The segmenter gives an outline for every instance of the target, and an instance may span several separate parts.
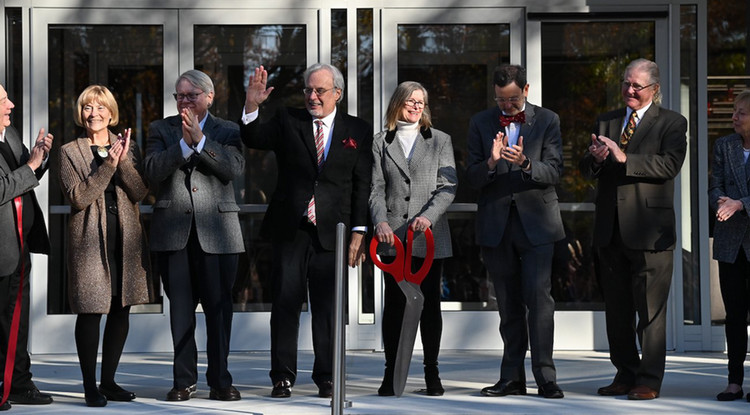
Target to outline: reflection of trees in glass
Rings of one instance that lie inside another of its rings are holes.
[[[373,49],[373,13],[372,9],[357,9],[357,74],[358,80],[357,84],[358,88],[357,101],[358,116],[368,121],[371,125],[375,125],[373,112],[374,78],[373,66],[374,62]]]
[[[592,185],[582,178],[577,167],[578,161],[590,142],[590,136],[596,115],[623,106],[620,83],[623,71],[629,62],[640,57],[654,60],[654,22],[595,22],[591,23],[543,23],[542,28],[542,39],[543,47],[542,68],[543,98],[544,106],[558,113],[560,117],[564,149],[564,173],[562,179],[560,196],[562,201],[569,202],[593,201]]]
[[[270,117],[281,106],[304,107],[302,90],[304,85],[302,75],[307,65],[306,30],[304,25],[201,25],[195,27],[194,46],[194,67],[204,71],[214,80],[216,95],[211,111],[214,115],[230,120],[237,120],[242,113],[248,76],[257,67],[263,64],[269,75],[268,83],[275,88],[268,100],[261,108],[261,118]],[[233,290],[236,310],[263,310],[270,301],[271,256],[269,244],[258,237],[262,216],[257,214],[242,216],[242,223],[246,246],[246,254],[241,255],[237,278]],[[234,182],[238,203],[267,204],[276,184],[276,165],[274,153],[260,150],[247,149],[245,175]]]
[[[747,39],[750,28],[747,21],[748,3],[744,0],[723,0],[721,1],[708,1],[708,8],[707,24],[708,32],[707,47],[708,63],[707,69],[709,76],[748,75],[748,60],[750,60],[750,52],[747,47]]]
[[[489,99],[493,95],[492,78],[494,67],[503,62],[508,62],[510,42],[509,24],[416,24],[398,26],[398,82],[410,80],[422,83],[428,91],[430,109],[435,127],[451,135],[455,154],[459,185],[455,203],[476,203],[476,192],[465,185],[466,134],[471,116],[493,104]],[[450,214],[450,223],[454,255],[445,262],[443,281],[443,301],[461,301],[465,307],[495,308],[494,293],[479,256],[479,249],[474,240],[474,220],[471,214]]]

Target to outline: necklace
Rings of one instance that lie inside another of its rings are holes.
[[[108,156],[108,149],[104,146],[98,146],[96,152],[97,150],[97,154],[102,158],[107,158]]]

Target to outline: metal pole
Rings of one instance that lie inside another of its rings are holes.
[[[345,257],[346,239],[345,240],[346,226],[342,223],[338,223],[336,230],[335,275],[335,303],[334,326],[333,394],[331,403],[332,415],[343,415],[344,409],[352,406],[351,402],[345,400],[345,352],[346,348],[345,323],[345,287],[344,280],[346,272],[346,261]]]

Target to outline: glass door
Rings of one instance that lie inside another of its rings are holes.
[[[607,349],[602,300],[598,291],[589,242],[594,207],[589,194],[590,184],[582,184],[576,168],[582,154],[581,145],[597,114],[618,105],[619,78],[628,60],[641,56],[657,61],[662,69],[663,91],[670,89],[666,12],[661,12],[634,19],[625,14],[607,13],[596,18],[588,14],[566,14],[563,21],[554,13],[535,13],[526,15],[521,8],[475,9],[383,10],[382,27],[383,59],[382,114],[392,93],[399,82],[413,80],[423,83],[431,95],[430,103],[434,126],[452,136],[459,178],[458,194],[449,212],[454,256],[445,263],[442,306],[444,322],[443,349],[495,349],[503,347],[498,331],[499,319],[492,281],[488,278],[474,240],[474,221],[477,193],[461,184],[466,158],[466,136],[470,116],[494,105],[492,75],[494,67],[501,63],[520,63],[527,67],[530,85],[529,101],[552,109],[560,115],[564,150],[563,180],[558,189],[567,236],[554,250],[553,295],[557,303],[555,349]],[[602,67],[607,69],[606,76],[596,75]],[[595,108],[582,108],[580,102],[591,104]],[[665,106],[669,106],[669,94],[665,92]],[[677,260],[674,274],[681,272]]]
[[[382,13],[382,49],[384,53],[382,64],[383,81],[380,113],[384,114],[391,95],[398,83],[409,80],[421,82],[430,94],[430,108],[435,128],[447,132],[452,138],[459,180],[458,193],[448,214],[451,228],[454,256],[446,260],[444,268],[442,303],[444,326],[441,347],[447,349],[489,349],[499,347],[498,316],[494,290],[480,259],[479,248],[474,241],[474,221],[477,193],[461,183],[465,174],[466,152],[466,132],[472,115],[494,105],[492,79],[494,68],[501,63],[524,61],[526,32],[523,9],[517,8],[461,9],[385,9]],[[375,120],[375,131],[382,129],[382,120]],[[376,278],[382,278],[382,273],[376,269]]]
[[[213,115],[231,121],[239,120],[242,114],[248,75],[261,64],[269,71],[269,84],[276,88],[261,110],[270,117],[278,106],[304,107],[302,74],[309,65],[318,61],[318,9],[267,9],[227,13],[223,10],[180,10],[180,66],[173,78],[179,73],[194,68],[206,72],[214,81],[216,93],[214,103],[210,110]],[[276,183],[276,166],[273,152],[245,149],[246,165],[244,176],[235,181],[236,198],[242,209],[241,220],[247,253],[241,255],[240,267],[233,291],[235,311],[231,350],[270,350],[271,268],[271,247],[269,242],[259,237],[260,227],[267,204]],[[310,316],[305,307],[300,320],[299,349],[312,349]],[[177,113],[173,101],[164,109],[167,114]],[[174,80],[164,82],[171,88]]]
[[[82,130],[74,124],[73,113],[77,96],[87,85],[100,84],[107,86],[114,94],[120,111],[120,123],[112,128],[115,133],[132,127],[134,138],[143,152],[145,147],[146,129],[150,122],[163,116],[163,103],[170,101],[172,88],[165,88],[165,80],[174,78],[177,65],[177,12],[168,10],[106,9],[35,9],[32,18],[32,25],[35,29],[32,49],[31,81],[34,93],[31,103],[31,124],[35,130],[43,126],[56,136],[50,159],[50,169],[37,193],[41,204],[49,206],[48,225],[53,250],[48,257],[35,261],[31,278],[32,296],[30,350],[34,353],[75,353],[74,328],[75,316],[71,314],[68,301],[66,268],[67,244],[65,238],[69,208],[63,198],[58,179],[58,156],[60,146],[80,136]],[[155,303],[133,307],[131,319],[132,327],[125,351],[172,351],[168,317],[165,313],[164,299],[158,278],[153,282],[157,297]]]

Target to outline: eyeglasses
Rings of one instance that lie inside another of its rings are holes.
[[[495,97],[494,100],[496,103],[503,104],[507,102],[511,103],[515,103],[519,102],[524,98],[522,97],[515,96],[515,97],[506,98],[502,97]]]
[[[425,102],[421,101],[417,101],[413,99],[407,99],[406,101],[405,99],[405,104],[414,108],[424,108],[428,105]]]
[[[89,105],[85,105],[82,110],[85,112],[92,112],[95,108],[100,112],[101,112],[107,109],[105,106],[101,105],[95,106]]]
[[[184,94],[173,93],[173,96],[176,101],[182,101],[186,100],[190,102],[195,102],[198,98],[200,95],[204,93],[202,90],[201,92]]]
[[[643,86],[642,86],[636,83],[632,83],[628,81],[622,81],[622,86],[624,89],[628,89],[632,87],[633,91],[639,92],[646,88],[650,87],[656,84],[657,83],[653,83]]]
[[[302,90],[305,95],[311,95],[314,91],[317,96],[321,96],[330,91],[337,88],[323,89],[325,88],[311,88],[307,87]]]

